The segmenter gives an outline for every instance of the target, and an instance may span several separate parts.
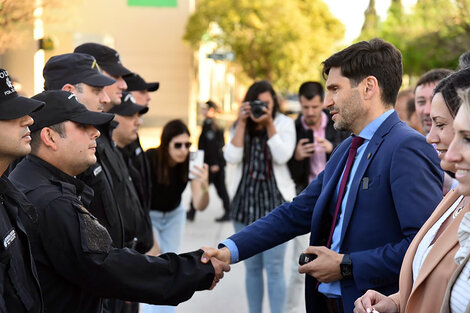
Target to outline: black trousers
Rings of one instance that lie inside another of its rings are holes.
[[[220,166],[220,170],[218,172],[209,174],[209,182],[213,184],[215,186],[217,193],[219,197],[222,201],[223,203],[224,211],[228,213],[230,210],[230,203],[228,194],[225,183],[225,168]]]

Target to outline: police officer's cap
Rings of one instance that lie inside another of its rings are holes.
[[[86,43],[76,47],[74,51],[76,53],[85,53],[91,55],[95,57],[100,67],[105,71],[111,75],[117,77],[121,76],[125,76],[131,74],[132,72],[123,66],[120,59],[119,53],[115,50],[107,46],[95,43]]]
[[[131,116],[135,114],[135,113],[144,114],[148,112],[148,107],[141,105],[137,104],[136,101],[132,95],[128,92],[123,92],[121,99],[121,104],[119,105],[114,106],[107,112],[112,113],[114,113],[123,116]]]
[[[74,85],[79,83],[83,83],[97,87],[103,87],[115,83],[115,80],[101,73],[100,69],[94,57],[88,54],[76,53],[69,53],[51,57],[46,64],[43,70],[43,74],[45,81],[45,89],[50,90],[61,89],[66,84],[70,84]]]
[[[44,106],[44,102],[24,97],[18,95],[12,83],[8,73],[5,69],[0,69],[0,120],[9,120],[18,118],[22,117],[42,108]]]
[[[127,86],[128,86],[127,91],[137,91],[146,90],[150,92],[152,92],[158,90],[159,86],[159,82],[152,82],[148,83],[139,75],[134,73],[123,77],[126,82]]]
[[[32,97],[32,99],[38,100],[44,102],[45,104],[44,108],[37,112],[32,113],[31,116],[34,120],[34,124],[30,128],[31,132],[66,121],[71,121],[86,125],[100,125],[108,123],[114,118],[114,114],[90,111],[82,104],[78,101],[75,95],[69,92],[60,90],[53,90],[49,91],[45,91]]]

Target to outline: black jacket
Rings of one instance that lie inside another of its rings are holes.
[[[295,151],[294,154],[288,162],[288,166],[292,177],[296,185],[296,189],[297,195],[304,189],[308,186],[308,182],[310,169],[310,158],[305,158],[304,160],[300,161],[295,160]],[[333,144],[333,151],[345,138],[349,137],[350,133],[345,131],[338,131],[334,129],[333,122],[328,111],[324,110],[323,112],[328,115],[328,122],[325,131],[325,138]],[[300,113],[295,122],[296,132],[297,140],[296,138],[296,143],[303,138],[307,138],[307,130],[304,129],[301,120],[301,115]],[[327,154],[327,160],[328,160],[331,154]]]
[[[24,214],[19,215],[31,237],[31,245],[44,295],[45,307],[48,313],[83,313],[101,313],[102,298],[116,298],[124,300],[157,304],[175,305],[190,298],[195,291],[209,288],[214,278],[214,271],[211,264],[202,264],[200,260],[202,250],[180,255],[170,253],[157,257],[149,257],[130,249],[117,249],[111,246],[111,239],[107,231],[87,209],[93,194],[92,189],[79,180],[62,172],[48,163],[34,156],[27,156],[10,175],[12,182],[23,192],[37,209],[38,215],[35,220]]]
[[[113,121],[108,125],[104,125],[99,128],[101,135],[97,140],[97,147],[96,154],[98,161],[102,166],[105,174],[111,183],[112,191],[118,205],[122,221],[124,232],[124,246],[134,248],[139,252],[144,253],[150,250],[153,245],[153,236],[151,223],[148,211],[145,211],[141,204],[140,200],[125,162],[115,143],[112,139],[112,132],[117,123]]]
[[[89,210],[108,231],[113,241],[113,245],[117,248],[123,248],[125,244],[123,223],[117,200],[113,192],[112,183],[109,179],[110,175],[106,175],[102,165],[98,161],[83,173],[77,177],[93,189],[94,195],[89,207]]]
[[[225,144],[224,136],[224,132],[222,128],[218,126],[216,122],[213,119],[207,118],[204,121],[198,144],[198,148],[204,151],[204,162],[210,166],[215,165],[219,165],[219,167],[224,167],[226,163],[224,158],[222,149]]]
[[[5,175],[0,178],[0,234],[1,238],[0,255],[0,313],[39,313],[43,312],[43,305],[40,288],[35,265],[32,257],[30,244],[28,237],[19,217],[20,213],[27,214],[33,219],[37,218],[37,212],[22,193],[15,188]]]
[[[151,169],[149,161],[141,146],[139,138],[136,139],[136,140],[127,146],[119,150],[122,154],[123,158],[127,165],[131,177],[140,200],[142,206],[146,212],[149,212],[151,205],[152,180],[151,177]]]

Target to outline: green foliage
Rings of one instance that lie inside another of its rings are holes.
[[[359,41],[362,40],[368,40],[370,39],[378,36],[379,28],[379,18],[376,12],[375,5],[375,0],[370,0],[369,5],[364,14],[366,16],[365,17],[362,29],[361,28],[361,33],[357,40]]]
[[[337,19],[333,17],[325,3],[321,0],[205,0],[199,0],[195,13],[190,18],[187,24],[184,38],[195,50],[204,42],[215,42],[218,49],[230,50],[235,52],[235,62],[240,65],[244,73],[253,80],[262,79],[267,79],[273,82],[277,88],[284,90],[295,90],[302,81],[314,79],[319,79],[320,62],[334,51],[336,43],[344,36],[344,27]]]
[[[386,20],[378,25],[377,30],[378,36],[394,44],[403,54],[404,73],[413,76],[418,76],[433,68],[445,68],[454,69],[457,65],[459,55],[468,50],[470,39],[470,0],[419,0],[409,13],[404,11],[401,1],[392,1]]]

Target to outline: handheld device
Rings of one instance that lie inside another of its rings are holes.
[[[198,171],[194,167],[194,166],[203,167],[204,157],[204,151],[202,150],[199,150],[195,151],[190,151],[189,160],[189,169],[188,178],[191,179],[195,179],[196,177],[190,172],[194,171]]]
[[[249,103],[251,107],[251,111],[254,117],[257,118],[258,118],[264,114],[265,114],[264,110],[263,108],[268,106],[269,105],[265,102],[258,99],[254,100],[249,102]]]
[[[317,256],[316,254],[307,254],[301,253],[300,257],[299,258],[299,265],[303,265],[310,262],[314,260]]]
[[[307,129],[304,138],[308,139],[308,143],[307,141],[306,144],[310,144],[314,143],[314,137],[313,130],[311,129]]]

